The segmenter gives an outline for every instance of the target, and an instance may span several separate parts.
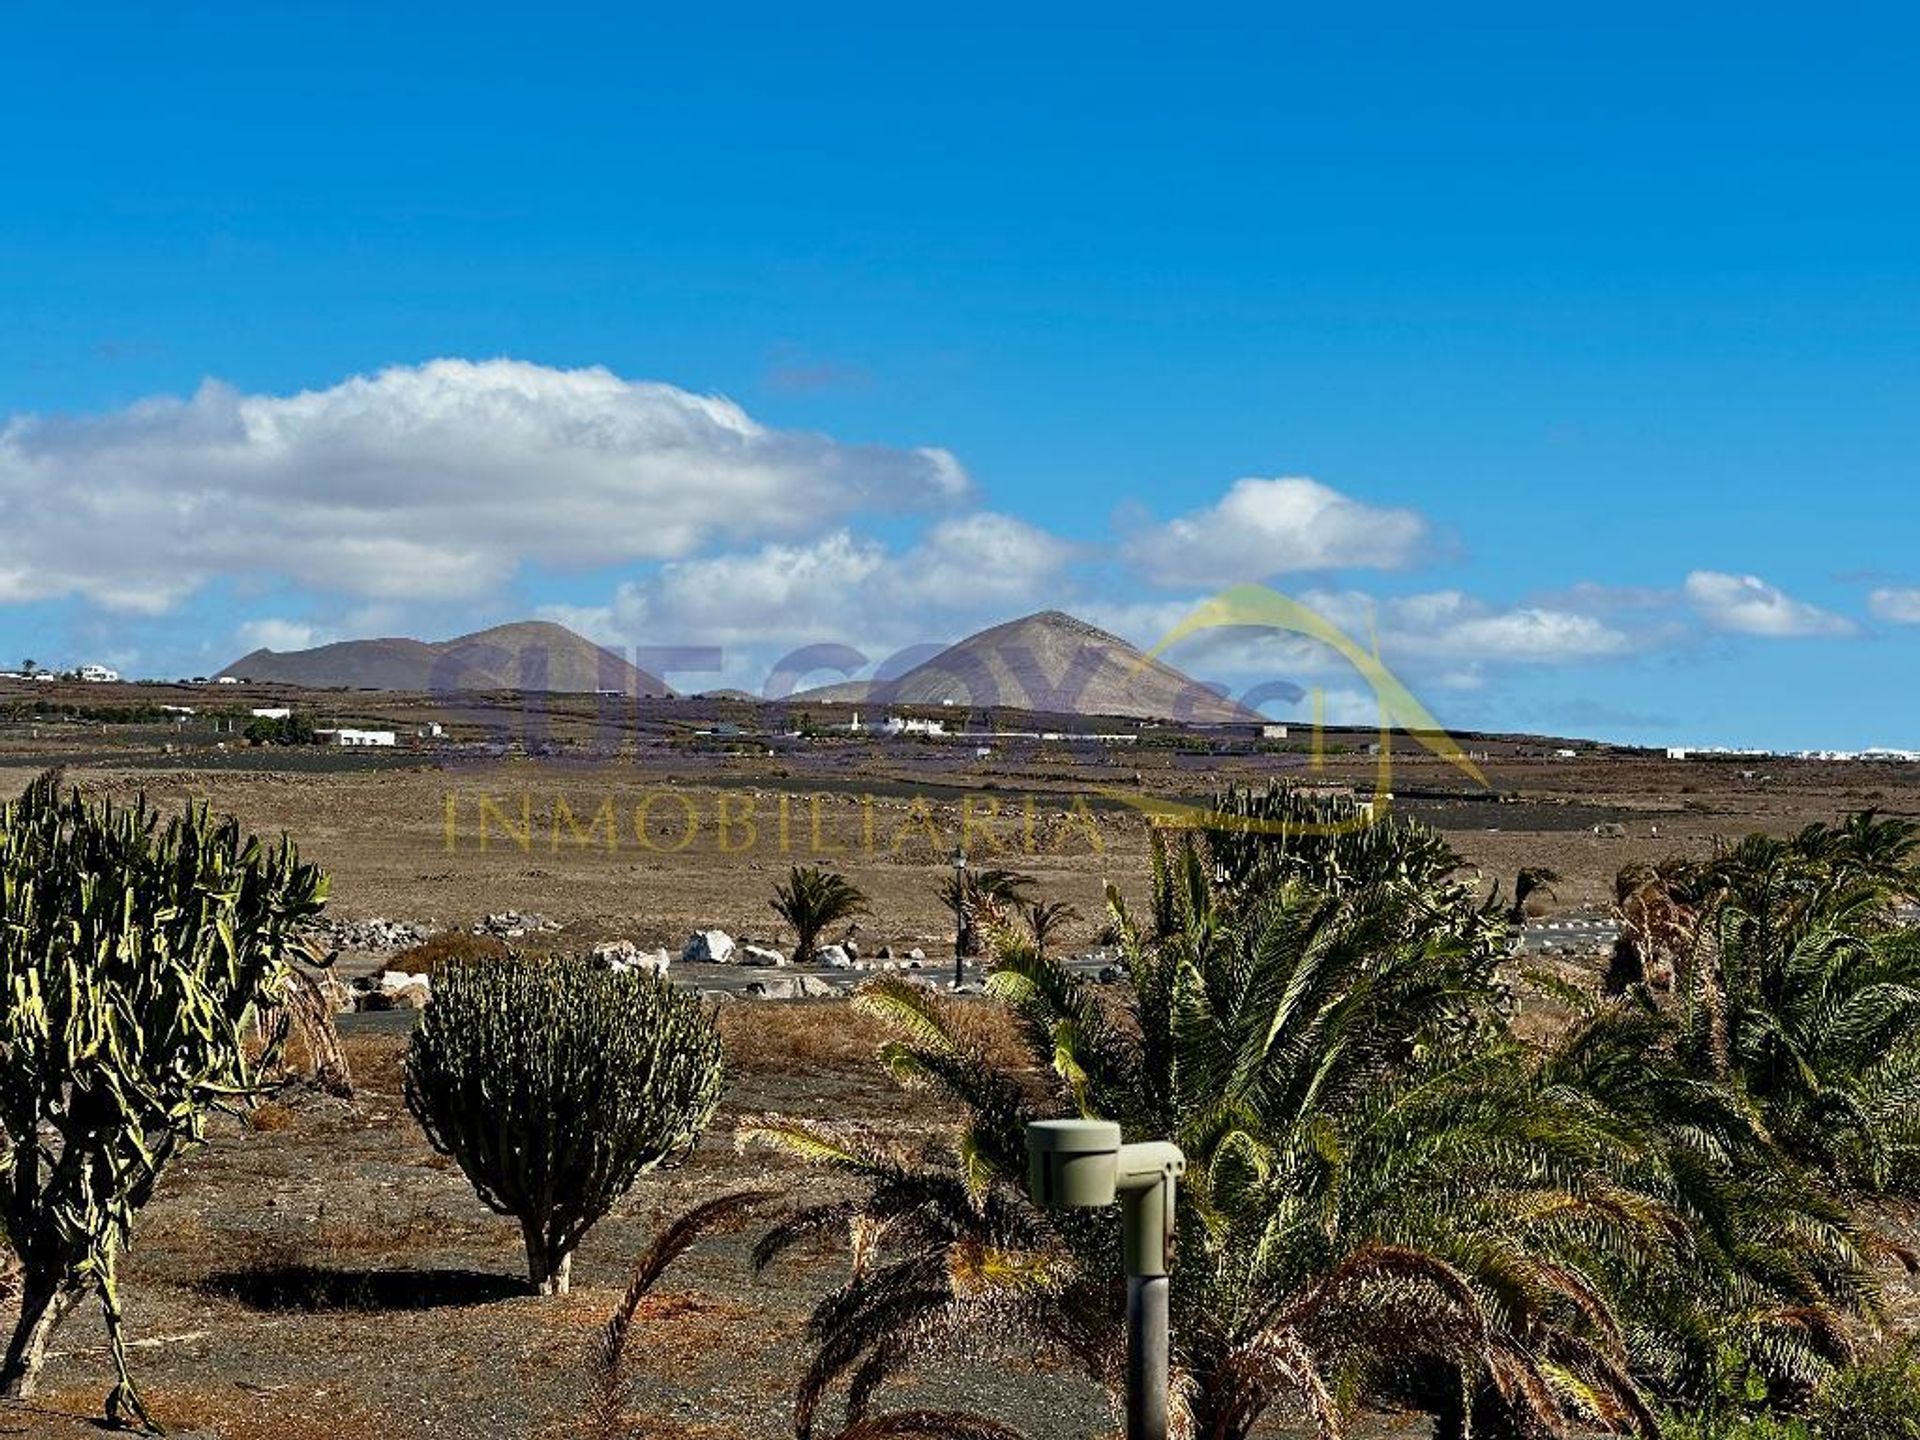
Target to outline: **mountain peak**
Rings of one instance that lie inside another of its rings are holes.
[[[1117,716],[1138,719],[1176,719],[1207,723],[1254,720],[1258,716],[1120,638],[1064,611],[1049,609],[995,625],[959,641],[895,680],[837,685],[810,692],[803,698],[892,704],[1000,707],[1044,713]]]
[[[220,673],[248,679],[323,688],[375,689],[407,692],[516,690],[582,693],[613,689],[624,695],[655,696],[673,693],[663,681],[561,625],[542,619],[507,623],[435,643],[400,637],[343,641],[299,651],[255,650]]]

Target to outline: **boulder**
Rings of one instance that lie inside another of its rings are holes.
[[[838,987],[821,977],[797,974],[776,979],[758,980],[748,983],[743,993],[752,998],[767,1000],[788,1000],[831,997],[839,993]]]
[[[681,957],[684,962],[695,964],[734,964],[736,945],[732,937],[725,932],[716,929],[695,932],[688,938]]]
[[[744,943],[736,953],[735,963],[742,965],[766,968],[776,968],[788,966],[788,957],[780,950],[752,943]]]
[[[490,914],[474,925],[473,932],[505,939],[520,938],[533,933],[556,931],[562,928],[561,924],[543,915],[509,910],[495,914]]]
[[[670,968],[671,955],[664,947],[654,950],[645,950],[632,941],[623,939],[599,943],[593,947],[592,958],[605,968],[620,972],[647,970],[664,973]]]
[[[821,968],[844,970],[853,968],[853,958],[846,947],[841,945],[828,945],[815,948],[812,958],[812,963]]]

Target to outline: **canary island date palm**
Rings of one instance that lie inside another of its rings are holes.
[[[1865,1192],[1914,1189],[1920,1179],[1920,945],[1895,908],[1911,891],[1917,826],[1864,814],[1836,826],[1814,825],[1785,840],[1753,835],[1716,857],[1709,868],[1710,897],[1697,944],[1678,974],[1685,1051],[1697,1070],[1736,1078],[1753,1100],[1772,1135],[1787,1152],[1844,1187]]]
[[[486,1205],[521,1222],[531,1284],[544,1295],[567,1293],[573,1254],[583,1236],[644,1172],[689,1150],[715,1108],[721,1081],[721,1049],[711,1012],[700,999],[652,972],[613,972],[568,960],[535,960],[511,956],[462,959],[444,966],[406,1056],[404,1075],[405,1100],[436,1150],[453,1157]]]
[[[1431,1412],[1440,1435],[1529,1433],[1567,1421],[1654,1433],[1653,1402],[1697,1395],[1730,1366],[1777,1393],[1806,1393],[1846,1355],[1848,1325],[1875,1310],[1871,1241],[1819,1177],[1780,1152],[1737,1081],[1692,1070],[1680,1021],[1645,1001],[1599,1002],[1556,1044],[1530,1047],[1509,1032],[1505,920],[1472,892],[1443,842],[1412,823],[1367,839],[1342,805],[1242,792],[1220,806],[1263,823],[1157,848],[1150,924],[1113,903],[1130,985],[1093,987],[1001,931],[989,990],[1020,1022],[1031,1065],[998,1064],[932,997],[894,980],[869,985],[856,1002],[895,1029],[883,1058],[902,1081],[936,1087],[960,1102],[967,1119],[948,1153],[903,1151],[828,1127],[766,1122],[746,1133],[861,1178],[856,1197],[801,1211],[763,1240],[762,1260],[847,1225],[855,1239],[851,1280],[817,1308],[795,1416],[801,1436],[837,1387],[857,1420],[891,1374],[934,1349],[1017,1335],[1053,1348],[1111,1387],[1119,1384],[1121,1284],[1112,1216],[1035,1211],[1022,1193],[1024,1124],[1060,1111],[1116,1118],[1130,1138],[1173,1137],[1189,1155],[1174,1271],[1175,1400],[1188,1435],[1239,1440],[1270,1406],[1295,1406],[1330,1436],[1355,1400]]]
[[[866,894],[840,874],[814,866],[793,866],[786,882],[777,886],[770,907],[796,931],[795,964],[806,964],[812,960],[821,934],[830,926],[868,911],[869,903]]]
[[[1009,910],[1029,903],[1033,881],[1030,876],[1001,867],[979,866],[945,876],[939,887],[939,897],[945,912],[960,916],[958,941],[962,955],[979,954],[983,927],[998,922]]]
[[[1648,963],[1657,960],[1672,976],[1675,1060],[1694,1074],[1740,1085],[1776,1144],[1827,1181],[1849,1191],[1912,1190],[1920,1181],[1920,946],[1900,922],[1899,905],[1914,894],[1920,826],[1862,811],[1837,825],[1814,824],[1787,838],[1753,834],[1701,860],[1678,858],[1623,869],[1617,887],[1621,931],[1608,988],[1629,992],[1649,978]]]
[[[765,1237],[760,1260],[848,1224],[858,1238],[852,1279],[812,1316],[814,1354],[796,1397],[797,1434],[809,1435],[821,1402],[843,1382],[849,1419],[858,1421],[887,1377],[935,1347],[1017,1334],[1053,1347],[1109,1388],[1119,1388],[1123,1283],[1116,1216],[1036,1211],[1023,1194],[1025,1123],[1061,1111],[1119,1119],[1129,1137],[1172,1137],[1190,1156],[1174,1272],[1175,1398],[1186,1434],[1240,1440],[1272,1405],[1292,1402],[1332,1435],[1353,1393],[1403,1397],[1464,1427],[1471,1394],[1484,1381],[1520,1411],[1578,1410],[1652,1426],[1605,1299],[1553,1259],[1564,1232],[1609,1233],[1622,1250],[1667,1244],[1657,1219],[1598,1203],[1593,1190],[1615,1140],[1539,1086],[1503,1024],[1504,994],[1493,973],[1506,941],[1424,833],[1406,829],[1419,853],[1402,866],[1372,847],[1321,846],[1319,834],[1296,827],[1276,845],[1311,833],[1317,855],[1300,861],[1243,847],[1228,861],[1184,841],[1156,864],[1153,930],[1143,930],[1113,897],[1130,983],[1119,1001],[1042,957],[1011,928],[998,932],[989,992],[1014,1013],[1034,1064],[1056,1082],[1046,1095],[963,1039],[938,1001],[894,979],[871,983],[856,1001],[896,1030],[883,1058],[900,1079],[945,1090],[968,1116],[949,1156],[902,1153],[823,1126],[766,1121],[745,1134],[861,1177],[864,1194],[801,1211]]]
[[[137,1217],[176,1154],[203,1139],[209,1115],[247,1103],[266,1055],[253,1038],[257,1020],[283,1000],[297,927],[324,904],[325,880],[285,839],[271,848],[196,806],[164,822],[143,800],[127,808],[89,802],[49,773],[0,811],[0,1125],[8,1140],[0,1193],[6,1232],[20,1263],[18,1319],[0,1369],[0,1389],[17,1398],[34,1392],[54,1328],[90,1290],[101,1304],[117,1378],[105,1405],[110,1421],[147,1418],[128,1371],[117,1269]]]
[[[1577,1235],[1568,1253],[1620,1316],[1632,1373],[1642,1387],[1670,1406],[1694,1407],[1712,1402],[1731,1380],[1775,1398],[1809,1397],[1852,1353],[1852,1336],[1881,1309],[1875,1261],[1892,1247],[1868,1229],[1821,1173],[1796,1162],[1776,1141],[1739,1081],[1701,1073],[1691,1058],[1684,1023],[1645,991],[1606,1002],[1561,988],[1577,1017],[1536,1060],[1537,1083],[1567,1104],[1583,1106],[1597,1125],[1617,1137],[1628,1162],[1609,1177],[1610,1202],[1655,1217],[1676,1243],[1629,1253],[1589,1247]]]

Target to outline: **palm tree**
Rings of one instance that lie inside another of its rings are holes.
[[[1022,1068],[1003,1069],[963,1039],[931,996],[891,978],[865,987],[856,1002],[896,1030],[882,1057],[899,1078],[940,1089],[965,1106],[966,1124],[945,1164],[860,1143],[828,1127],[768,1121],[747,1134],[860,1178],[864,1194],[798,1212],[761,1243],[759,1261],[853,1221],[862,1240],[852,1280],[817,1308],[809,1332],[817,1351],[800,1385],[795,1433],[808,1436],[822,1400],[844,1381],[849,1419],[857,1421],[885,1381],[927,1347],[964,1332],[1037,1339],[1110,1386],[1119,1384],[1121,1280],[1113,1215],[1038,1212],[1023,1194],[1025,1123],[1060,1110],[1118,1119],[1129,1136],[1172,1136],[1190,1156],[1175,1283],[1176,1400],[1196,1437],[1241,1440],[1275,1403],[1296,1403],[1330,1436],[1339,1432],[1342,1394],[1395,1395],[1434,1411],[1463,1432],[1468,1398],[1483,1385],[1519,1409],[1547,1413],[1578,1402],[1602,1417],[1653,1426],[1604,1301],[1553,1258],[1562,1235],[1613,1236],[1623,1252],[1668,1243],[1656,1217],[1598,1202],[1581,1187],[1610,1139],[1532,1080],[1520,1048],[1506,1036],[1493,971],[1504,946],[1473,910],[1436,909],[1426,867],[1337,894],[1293,879],[1249,895],[1227,888],[1216,859],[1191,840],[1156,851],[1154,930],[1143,930],[1111,894],[1132,988],[1118,1005],[1005,929],[988,989],[1018,1019],[1034,1070],[1054,1075],[1055,1093],[1037,1105]],[[1277,873],[1270,855],[1250,869]]]
[[[1048,943],[1068,924],[1081,918],[1077,908],[1067,902],[1057,901],[1050,902],[1035,900],[1025,906],[1024,911],[1036,955],[1044,959]]]
[[[997,922],[1007,909],[1029,903],[1033,878],[1022,873],[998,867],[979,867],[948,874],[939,885],[939,897],[946,911],[960,915],[958,942],[961,955],[979,954],[982,925]]]
[[[965,1119],[950,1148],[925,1153],[871,1143],[831,1126],[766,1121],[743,1133],[858,1179],[857,1194],[796,1211],[760,1242],[758,1263],[835,1232],[855,1236],[851,1279],[816,1308],[807,1332],[815,1351],[797,1393],[796,1434],[806,1440],[827,1397],[843,1389],[849,1423],[859,1425],[888,1379],[933,1347],[986,1336],[1043,1347],[1110,1387],[1120,1383],[1122,1289],[1114,1215],[1036,1210],[1023,1193],[1025,1124],[1061,1112],[1118,1119],[1129,1138],[1173,1137],[1189,1155],[1174,1281],[1174,1404],[1196,1440],[1245,1440],[1267,1409],[1290,1404],[1331,1438],[1351,1404],[1370,1400],[1434,1414],[1437,1436],[1525,1433],[1563,1421],[1655,1434],[1653,1404],[1710,1398],[1730,1375],[1771,1395],[1807,1394],[1847,1354],[1852,1323],[1875,1312],[1874,1241],[1824,1180],[1779,1147],[1739,1078],[1700,1070],[1687,1022],[1640,991],[1606,1003],[1561,987],[1582,1018],[1555,1044],[1530,1048],[1506,1027],[1504,920],[1473,899],[1443,843],[1408,826],[1409,858],[1395,863],[1381,840],[1265,831],[1222,864],[1217,835],[1156,844],[1151,924],[1143,925],[1109,894],[1131,984],[1119,994],[1086,983],[1003,927],[988,993],[1011,1012],[1025,1041],[1024,1064],[995,1060],[941,1001],[891,978],[865,986],[855,1002],[895,1032],[881,1056],[896,1078],[958,1100]]]
[[[832,924],[869,911],[868,897],[842,875],[813,866],[793,866],[786,884],[776,886],[775,896],[770,903],[773,910],[795,930],[797,938],[794,956],[795,964],[808,964],[815,952],[819,936]]]
[[[38,666],[37,661],[31,658],[24,658],[21,665],[22,673],[30,677],[38,670]]]

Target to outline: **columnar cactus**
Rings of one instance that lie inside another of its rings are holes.
[[[486,957],[453,961],[442,970],[407,1055],[404,1085],[407,1102],[435,1149],[455,1159],[486,1205],[521,1222],[531,1284],[544,1295],[567,1293],[572,1253],[586,1233],[645,1171],[690,1148],[714,1111],[720,1087],[721,1050],[712,1015],[698,997],[649,972],[613,972],[571,961]]]
[[[324,904],[325,879],[284,840],[272,850],[197,806],[163,825],[143,800],[129,809],[89,803],[49,773],[0,809],[0,1131],[0,1214],[19,1263],[20,1314],[0,1369],[0,1391],[17,1398],[33,1393],[53,1329],[90,1290],[100,1299],[118,1377],[106,1405],[109,1420],[147,1417],[128,1375],[116,1278],[118,1256],[130,1240],[134,1219],[178,1149],[202,1140],[207,1114],[246,1102],[263,1056],[247,1038],[259,1013],[282,999],[295,926]]]

